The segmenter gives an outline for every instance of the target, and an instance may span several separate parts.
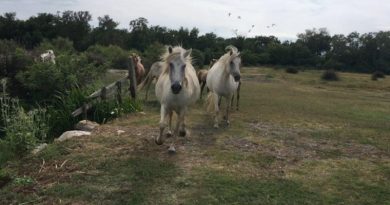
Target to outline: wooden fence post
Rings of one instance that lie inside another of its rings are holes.
[[[102,87],[104,88],[101,88],[101,92],[100,97],[102,101],[106,100],[107,96],[107,92],[106,87]]]
[[[87,104],[85,102],[82,107],[83,119],[86,120],[87,120],[87,110],[88,112],[87,108]]]
[[[135,66],[133,61],[131,57],[129,57],[128,62],[128,67],[129,71],[128,75],[130,82],[130,86],[129,88],[132,99],[136,99],[136,88],[137,84],[136,81]]]
[[[116,83],[117,89],[117,100],[119,104],[122,104],[122,99],[121,94],[122,90],[121,81],[117,81]]]

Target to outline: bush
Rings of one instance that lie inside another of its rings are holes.
[[[99,123],[104,123],[110,120],[117,118],[126,113],[130,113],[142,110],[140,102],[132,100],[128,97],[126,97],[122,102],[120,105],[116,100],[112,100],[102,101],[95,105],[95,106],[91,112],[92,113],[93,113],[92,117],[93,121],[95,121]]]
[[[62,54],[68,54],[76,53],[75,48],[74,50],[73,42],[67,38],[57,37],[56,39],[50,40],[45,39],[40,45],[35,48],[34,47],[34,52],[37,57],[41,56],[39,55],[49,50],[53,50],[56,57]]]
[[[192,49],[192,55],[191,53],[192,59],[193,64],[196,69],[202,69],[204,65],[205,60],[205,56],[204,55],[201,51],[196,49]]]
[[[49,99],[59,92],[63,92],[76,86],[84,86],[92,82],[97,78],[105,74],[107,67],[103,65],[97,66],[89,63],[86,54],[74,55],[64,55],[57,56],[57,63],[53,64],[49,62],[40,62],[29,66],[27,70],[19,73],[16,77],[26,90],[29,95],[22,96],[33,101],[40,101]]]
[[[324,72],[321,77],[322,80],[331,81],[338,81],[339,79],[338,74],[333,70],[328,70],[324,71]]]
[[[296,74],[299,72],[298,69],[290,67],[288,67],[285,71],[287,72],[285,73]]]
[[[50,103],[48,107],[48,123],[49,127],[48,136],[49,140],[53,139],[60,136],[65,131],[73,129],[74,125],[81,120],[81,116],[77,118],[72,117],[71,113],[78,108],[81,107],[86,100],[87,92],[77,87],[75,87],[67,91],[62,93],[58,93],[55,97]]]
[[[14,153],[18,155],[22,155],[26,153],[30,150],[35,146],[36,142],[45,140],[47,135],[48,127],[46,123],[47,120],[46,115],[46,110],[42,109],[35,109],[29,112],[27,112],[19,105],[19,101],[17,99],[13,99],[6,97],[2,97],[0,100],[1,111],[2,127],[5,133],[4,142],[10,149]]]
[[[147,47],[143,54],[143,62],[142,62],[146,70],[148,70],[154,62],[159,61],[161,56],[164,52],[166,48],[165,47],[165,46],[159,43],[156,42]]]
[[[385,74],[383,72],[379,71],[375,71],[372,75],[372,80],[378,80],[380,78],[385,78]]]
[[[110,68],[117,69],[127,69],[127,65],[128,59],[130,52],[126,51],[121,48],[117,46],[112,45],[108,46],[95,45],[90,47],[89,47],[86,52],[87,60],[88,58],[89,63],[92,63],[98,66],[105,65],[106,65]]]

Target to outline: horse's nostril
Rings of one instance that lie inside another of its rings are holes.
[[[237,83],[240,79],[240,75],[235,75],[234,78],[234,79]]]
[[[174,83],[171,87],[172,91],[174,94],[178,94],[180,91],[182,87],[179,83]]]

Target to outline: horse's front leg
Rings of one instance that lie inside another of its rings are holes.
[[[180,137],[184,137],[188,134],[186,128],[185,121],[185,117],[187,113],[187,108],[184,108],[179,116],[180,127],[179,128],[179,135]]]
[[[239,84],[237,90],[237,97],[236,106],[236,110],[239,110],[239,105],[240,93],[241,81],[239,81]]]
[[[173,154],[176,153],[175,144],[177,137],[178,134],[181,135],[181,125],[184,119],[185,110],[179,110],[181,111],[177,112],[177,120],[175,130],[173,134],[172,142],[168,150],[168,152]]]
[[[158,137],[156,138],[155,139],[155,143],[158,145],[162,145],[164,141],[163,136],[164,131],[167,125],[166,123],[166,119],[169,113],[169,112],[165,106],[163,105],[161,105],[160,120],[160,132]]]
[[[172,135],[172,121],[173,111],[170,111],[169,114],[169,124],[168,131],[166,135],[167,137],[171,137]]]

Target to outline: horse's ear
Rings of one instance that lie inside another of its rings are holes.
[[[172,47],[170,45],[168,48],[169,53],[171,54],[173,51]]]
[[[187,58],[189,55],[190,57],[190,55],[192,51],[192,49],[188,49],[188,51],[187,49],[183,55],[184,58]]]

